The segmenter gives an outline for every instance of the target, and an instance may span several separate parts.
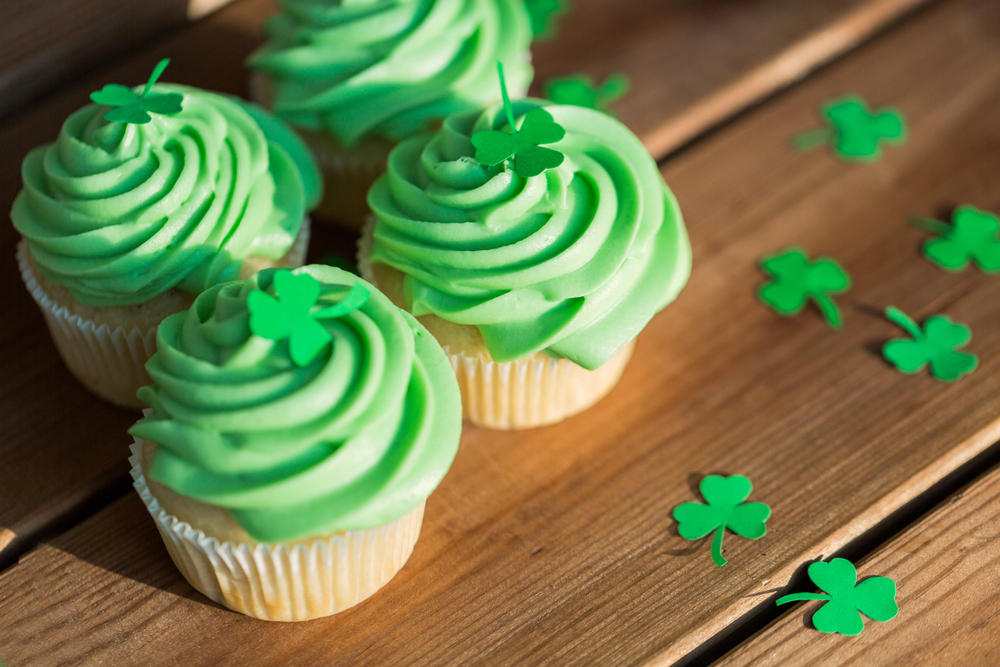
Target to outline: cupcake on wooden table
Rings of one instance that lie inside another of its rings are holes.
[[[517,96],[526,92],[533,76],[530,60],[531,23],[523,0],[363,0],[351,3],[327,0],[278,0],[283,12],[269,19],[264,26],[269,41],[249,59],[252,97],[295,126],[313,151],[324,174],[326,195],[316,215],[357,231],[368,213],[365,196],[374,179],[384,172],[387,153],[398,141],[437,126],[442,118],[457,111],[482,107],[498,98],[491,70],[498,59],[508,64],[508,84]]]
[[[330,615],[359,603],[388,582],[406,562],[418,537],[426,499],[442,479],[456,454],[461,428],[460,397],[452,369],[438,344],[416,320],[354,275],[333,267],[309,266],[292,271],[268,269],[249,279],[211,288],[198,297],[190,311],[169,316],[159,327],[156,353],[147,366],[155,383],[139,392],[152,409],[133,428],[133,478],[177,567],[197,590],[233,610],[267,620],[298,621]]]
[[[22,278],[41,309],[57,347],[70,371],[92,392],[118,405],[140,408],[136,390],[150,381],[143,366],[154,351],[155,329],[165,316],[188,308],[196,295],[208,287],[275,266],[299,266],[304,260],[310,232],[306,212],[320,200],[322,183],[308,151],[286,125],[260,108],[234,98],[185,86],[155,83],[169,61],[162,60],[145,86],[132,89],[112,83],[92,95],[93,102],[67,118],[55,143],[37,148],[23,160],[23,188],[12,206],[11,221],[24,238],[17,248]]]
[[[595,110],[528,99],[511,104],[504,90],[502,105],[449,116],[438,133],[403,141],[390,155],[386,173],[368,193],[373,216],[360,240],[359,261],[363,274],[399,305],[415,315],[442,344],[458,376],[466,418],[492,428],[525,428],[558,421],[591,406],[615,386],[632,352],[634,339],[652,317],[674,299],[690,275],[691,250],[677,203],[639,139],[618,121]]]

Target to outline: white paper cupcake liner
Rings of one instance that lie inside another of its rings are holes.
[[[163,510],[148,488],[142,472],[141,462],[143,441],[138,439],[131,447],[132,455],[129,459],[134,486],[153,518],[170,556],[187,581],[207,597],[233,610],[259,619],[275,621],[301,621],[332,615],[364,601],[391,580],[407,561],[419,536],[425,506],[424,502],[394,522],[366,530],[341,532],[304,544],[237,544],[219,541]]]

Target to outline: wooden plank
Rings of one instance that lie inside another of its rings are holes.
[[[582,69],[596,75],[622,68],[634,78],[634,91],[615,106],[625,120],[653,138],[656,119],[669,117],[685,128],[667,141],[656,139],[662,151],[792,79],[923,0],[833,0],[805,3],[795,0],[775,0],[650,3],[639,0],[625,0],[608,25],[605,4],[599,0],[576,0],[574,11],[562,20],[561,37],[538,46],[535,62],[540,80]],[[0,224],[0,284],[12,297],[5,303],[7,314],[0,326],[0,376],[6,380],[1,390],[0,429],[7,435],[0,448],[0,569],[56,521],[127,480],[121,454],[128,441],[123,432],[134,416],[100,403],[75,384],[59,362],[35,305],[23,289],[13,256],[17,235],[10,226]],[[20,185],[20,162],[29,149],[53,139],[65,117],[83,103],[90,92],[110,81],[135,82],[144,80],[159,57],[173,57],[165,79],[236,94],[245,93],[244,59],[259,43],[259,22],[273,10],[273,0],[241,0],[183,31],[151,45],[138,54],[84,76],[38,106],[0,126],[0,209],[8,211]],[[313,259],[352,242],[321,231],[314,232]],[[99,16],[93,4],[81,3],[68,15],[85,25],[87,16]],[[0,54],[15,53],[18,43],[0,38]],[[21,2],[1,4],[0,11],[27,11]],[[23,20],[0,21],[0,31],[26,24]],[[683,67],[671,66],[662,58],[675,58]],[[711,112],[704,111],[706,99],[726,100],[709,104]]]
[[[876,575],[891,577],[897,584],[900,614],[888,624],[868,621],[862,635],[855,637],[820,634],[802,623],[818,607],[818,603],[801,604],[716,663],[717,667],[860,665],[871,667],[898,665],[992,667],[1000,663],[1000,597],[996,594],[998,582],[997,564],[1000,560],[1000,468],[994,468],[859,564],[859,578]]]
[[[666,166],[664,173],[685,209],[695,251],[695,271],[681,298],[645,330],[621,385],[595,408],[558,426],[520,433],[495,433],[467,426],[455,465],[428,505],[424,530],[410,563],[382,592],[356,608],[335,617],[292,626],[257,622],[206,603],[176,574],[137,498],[128,496],[0,576],[0,621],[5,659],[18,666],[57,661],[241,664],[670,664],[767,600],[803,562],[835,551],[1000,438],[1000,327],[996,327],[1000,281],[972,271],[957,275],[940,272],[917,254],[920,233],[906,228],[906,217],[962,202],[1000,209],[1000,51],[1000,7],[992,0],[952,0],[936,7],[708,139]],[[757,257],[792,243],[841,259],[856,283],[844,304],[846,328],[833,333],[811,312],[793,320],[778,319],[754,300]],[[815,126],[818,104],[851,89],[879,104],[897,103],[909,116],[912,140],[875,165],[845,165],[820,152],[798,155],[787,149],[790,136]],[[693,499],[699,476],[714,472],[747,474],[756,484],[755,498],[775,508],[767,538],[754,542],[729,537],[725,570],[712,566],[707,545],[681,541],[669,516],[677,504]],[[921,319],[939,310],[971,326],[981,366],[974,374],[952,385],[896,373],[879,358],[877,345],[900,332],[871,310],[893,303]]]

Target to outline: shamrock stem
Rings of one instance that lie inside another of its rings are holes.
[[[170,62],[170,58],[164,58],[157,63],[141,95],[144,99],[148,94],[152,87],[156,82]]]
[[[722,556],[722,546],[723,538],[726,527],[725,525],[721,525],[716,531],[713,540],[711,553],[713,562],[718,566],[721,567],[726,565],[728,561]]]
[[[827,295],[820,293],[811,295],[828,324],[833,328],[838,329],[842,326],[842,322],[839,309],[836,304]]]
[[[952,226],[942,221],[936,219],[917,216],[910,216],[909,223],[911,227],[931,232],[938,235],[946,235],[952,230]]]
[[[913,319],[897,308],[893,306],[888,306],[885,310],[885,316],[891,321],[907,332],[916,340],[921,340],[924,336],[923,332]]]
[[[776,601],[776,605],[780,605],[791,602],[811,600],[832,600],[832,596],[828,595],[812,593],[799,593],[795,594],[791,594],[780,598]]]
[[[501,89],[504,108],[507,119],[512,132],[516,133],[515,122],[511,104],[506,87],[502,63],[498,60],[497,65]]]
[[[797,136],[792,140],[792,144],[795,149],[801,152],[805,152],[816,148],[829,142],[832,138],[833,134],[829,128],[817,128],[817,129],[806,132]]]

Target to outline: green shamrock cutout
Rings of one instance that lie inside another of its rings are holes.
[[[471,137],[471,141],[476,150],[476,158],[482,165],[491,166],[500,164],[513,156],[513,170],[524,178],[536,176],[548,169],[558,167],[564,161],[564,155],[558,151],[542,147],[538,144],[548,144],[560,141],[565,135],[565,130],[557,124],[549,113],[540,108],[535,108],[526,114],[519,130],[515,129],[514,118],[504,79],[502,65],[498,61],[498,68],[504,107],[511,133],[493,130],[484,130],[477,132]]]
[[[529,16],[532,32],[536,39],[548,39],[555,36],[556,30],[555,21],[556,17],[568,11],[568,3],[564,0],[525,0],[525,5]]]
[[[622,96],[627,92],[630,86],[630,79],[625,74],[612,74],[600,86],[596,86],[592,79],[584,75],[574,75],[569,77],[550,79],[544,85],[545,96],[555,103],[573,105],[595,109],[608,113],[608,105]]]
[[[849,95],[842,98],[824,103],[821,112],[827,123],[827,127],[807,132],[794,139],[793,144],[799,150],[808,150],[824,144],[832,144],[835,152],[840,158],[849,161],[874,162],[882,156],[882,142],[897,145],[903,144],[907,137],[905,118],[899,110],[891,107],[885,107],[873,112],[869,111],[866,102],[858,96]]]
[[[954,272],[959,272],[966,269],[970,261],[975,262],[984,273],[992,274],[1000,271],[1000,217],[967,205],[958,207],[953,214],[951,225],[935,219],[917,217],[911,218],[911,224],[936,234],[938,238],[930,239],[924,243],[923,254],[930,261],[943,269]]]
[[[142,93],[138,94],[132,89],[119,84],[107,84],[101,90],[91,93],[90,98],[95,103],[115,107],[104,114],[104,119],[113,122],[120,122],[134,124],[145,124],[152,120],[150,113],[171,116],[178,114],[182,109],[183,95],[179,93],[157,94],[150,94],[151,89],[169,63],[170,59],[162,59],[156,66]]]
[[[720,568],[729,562],[722,556],[722,542],[726,528],[747,539],[758,539],[766,533],[766,520],[770,517],[771,509],[763,503],[745,503],[752,490],[750,479],[737,475],[726,477],[710,475],[701,480],[699,489],[707,504],[692,502],[684,503],[675,508],[673,516],[679,523],[678,531],[681,537],[688,540],[699,539],[715,530],[711,553],[713,562]]]
[[[809,299],[814,300],[830,327],[837,329],[843,325],[838,307],[829,295],[843,293],[850,287],[851,279],[838,262],[827,256],[810,261],[806,252],[802,248],[792,247],[780,253],[764,257],[761,262],[762,269],[775,280],[763,285],[758,292],[759,298],[782,316],[794,316],[800,313]]]
[[[317,280],[308,274],[297,275],[286,269],[275,272],[273,279],[274,296],[262,290],[252,291],[248,296],[247,306],[250,313],[249,325],[252,333],[267,339],[278,341],[289,338],[289,353],[293,363],[300,367],[309,365],[332,338],[318,320],[341,317],[363,306],[371,294],[359,283],[355,283],[342,301],[334,305],[314,312],[313,308],[319,299],[321,286]]]
[[[913,339],[892,339],[883,346],[883,357],[906,375],[916,373],[929,364],[933,377],[950,383],[974,371],[978,364],[978,358],[974,355],[956,350],[967,345],[971,338],[971,330],[962,323],[954,323],[945,315],[935,315],[926,320],[923,331],[908,315],[890,305],[885,311],[886,317],[906,331]]]
[[[821,632],[855,636],[862,632],[864,624],[861,614],[880,622],[889,621],[897,615],[899,610],[895,600],[896,586],[894,581],[885,577],[870,577],[857,584],[857,571],[851,562],[840,557],[827,562],[814,562],[808,568],[809,577],[825,594],[801,593],[784,596],[776,601],[777,605],[804,600],[823,600],[828,601],[814,613],[812,620],[814,627]]]

